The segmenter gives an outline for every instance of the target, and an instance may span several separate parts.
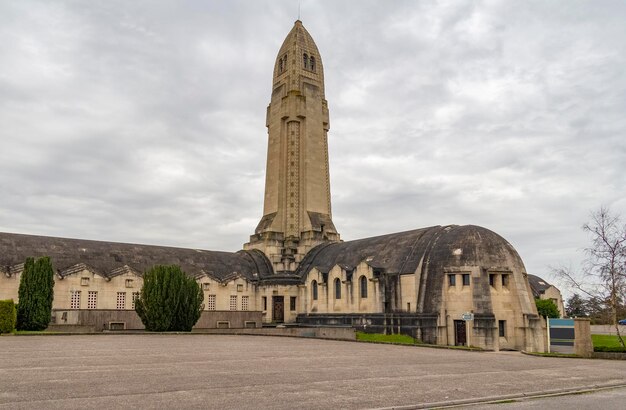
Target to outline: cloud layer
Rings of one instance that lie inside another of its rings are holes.
[[[549,265],[578,264],[588,240],[580,229],[591,211],[603,204],[626,216],[626,4],[618,1],[583,2],[413,1],[303,1],[301,18],[322,52],[331,120],[330,147],[333,220],[345,240],[439,224],[478,224],[500,233],[518,249],[530,273],[547,276]],[[261,218],[266,151],[265,108],[268,103],[275,55],[298,14],[296,1],[168,2],[48,2],[24,1],[0,3],[0,185],[0,231],[225,250],[239,250]]]

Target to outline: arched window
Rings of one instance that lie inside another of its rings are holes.
[[[341,299],[341,280],[338,278],[336,278],[334,282],[335,292],[335,299]]]
[[[362,275],[359,280],[360,288],[360,295],[362,299],[369,297],[368,296],[368,282],[366,276]]]
[[[283,60],[282,57],[279,61],[279,72],[281,72],[282,74],[283,70]]]
[[[287,69],[287,54],[286,52],[283,58],[284,64],[284,69]]]
[[[310,67],[311,71],[315,71],[315,60],[314,56],[311,56],[310,59]]]
[[[305,69],[308,68],[308,56],[305,52],[303,55],[303,66]]]
[[[318,300],[318,284],[316,280],[314,280],[311,282],[312,300]]]

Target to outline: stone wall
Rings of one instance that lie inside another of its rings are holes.
[[[92,327],[97,332],[105,330],[140,330],[145,328],[135,310],[106,310],[94,309],[92,310],[53,310],[52,315],[52,324],[55,330],[59,330],[66,326],[83,326]],[[249,327],[260,328],[262,325],[262,313],[259,311],[203,311],[201,316],[194,328],[195,329],[228,328],[244,328]]]

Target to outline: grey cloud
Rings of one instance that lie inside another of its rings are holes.
[[[626,113],[626,5],[622,2],[433,2],[303,1],[302,19],[322,52],[331,119],[330,152],[334,220],[345,240],[451,222],[483,225],[503,235],[519,250],[530,273],[547,275],[547,266],[579,262],[586,239],[580,228],[591,210],[604,203],[626,216],[625,187]],[[272,69],[276,53],[297,14],[297,4],[290,1],[177,2],[113,1],[95,3],[23,1],[0,4],[0,60],[0,192],[0,229],[15,232],[229,250],[239,249],[261,217],[266,149],[265,108],[270,98]]]

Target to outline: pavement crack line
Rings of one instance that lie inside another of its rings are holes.
[[[374,410],[405,410],[422,409],[445,408],[450,408],[478,404],[484,404],[495,403],[506,400],[525,399],[566,395],[578,393],[583,393],[611,389],[626,387],[626,382],[622,381],[621,382],[591,385],[574,387],[530,392],[509,394],[496,396],[491,396],[463,399],[427,403],[377,408]]]

